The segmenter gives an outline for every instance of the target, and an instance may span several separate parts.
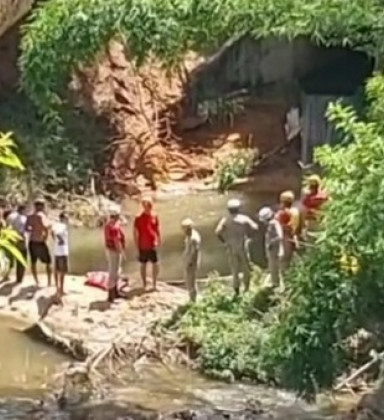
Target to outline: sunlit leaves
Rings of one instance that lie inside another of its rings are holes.
[[[12,135],[11,133],[3,134],[0,133],[0,165],[3,165],[7,167],[20,170],[25,169],[19,158],[14,152],[15,144],[11,137]]]
[[[24,168],[20,160],[13,150],[15,148],[15,144],[11,137],[12,135],[11,133],[3,134],[0,133],[0,165],[14,169],[23,170]],[[26,264],[25,259],[21,253],[17,248],[15,244],[20,238],[17,232],[11,229],[6,229],[2,228],[0,232],[0,249],[5,250],[18,260],[24,264]]]

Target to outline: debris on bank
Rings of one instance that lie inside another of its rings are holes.
[[[187,303],[188,299],[187,293],[183,289],[163,283],[159,283],[157,291],[146,292],[139,287],[133,286],[126,293],[126,298],[117,300],[112,306],[106,300],[106,292],[85,285],[85,277],[77,276],[69,276],[66,280],[66,294],[63,299],[63,305],[58,305],[54,287],[42,288],[36,291],[32,278],[28,275],[21,286],[10,282],[0,283],[0,315],[12,316],[29,324],[26,332],[53,344],[69,353],[79,360],[86,360],[88,367],[95,368],[106,358],[117,353],[134,361],[144,357],[153,358],[159,360],[166,356],[162,354],[163,348],[151,332],[156,321],[170,316],[179,306]]]

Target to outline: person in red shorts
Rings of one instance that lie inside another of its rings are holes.
[[[141,265],[140,269],[141,273],[142,283],[145,290],[147,287],[147,264],[152,263],[152,272],[153,290],[156,290],[156,287],[159,270],[157,249],[160,244],[160,235],[159,220],[157,216],[153,211],[153,203],[151,198],[146,197],[142,199],[142,204],[143,210],[141,214],[135,218],[134,225],[134,239],[138,252],[138,259]]]

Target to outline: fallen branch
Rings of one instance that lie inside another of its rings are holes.
[[[259,160],[255,163],[254,168],[258,168],[264,164],[271,158],[286,150],[287,148],[291,146],[295,139],[299,139],[301,137],[297,135],[297,136],[294,137],[288,140],[284,143],[280,145],[277,146],[270,151],[262,155]]]
[[[383,359],[384,355],[384,351],[380,353],[379,354],[375,353],[370,361],[365,364],[358,369],[352,374],[344,380],[334,387],[334,391],[339,391],[346,386],[349,386],[350,383],[359,377],[373,366],[374,364]]]

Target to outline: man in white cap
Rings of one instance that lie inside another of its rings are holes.
[[[192,302],[196,302],[197,293],[196,276],[200,261],[200,255],[201,237],[197,230],[194,227],[194,222],[189,218],[182,220],[181,226],[183,231],[185,235],[185,243],[183,263],[184,263],[184,271],[186,286],[189,293],[190,299]]]
[[[284,254],[284,239],[283,230],[278,220],[274,219],[274,213],[272,209],[268,207],[263,207],[259,212],[259,220],[266,225],[265,240],[265,251],[268,262],[269,280],[273,287],[276,287],[282,285],[281,280],[281,267]]]
[[[227,207],[229,214],[220,221],[216,229],[216,234],[221,241],[227,246],[230,264],[233,277],[233,285],[236,296],[240,291],[240,273],[243,272],[243,280],[245,292],[249,289],[250,283],[251,267],[248,253],[246,247],[247,239],[258,230],[258,225],[251,218],[246,215],[241,213],[241,202],[237,199],[232,199],[228,201]]]
[[[120,273],[122,260],[124,255],[125,247],[125,235],[120,222],[120,209],[118,206],[114,206],[109,209],[109,219],[105,226],[104,231],[106,253],[107,253],[109,277],[108,290],[108,300],[111,304],[118,296],[118,289],[117,285]]]

